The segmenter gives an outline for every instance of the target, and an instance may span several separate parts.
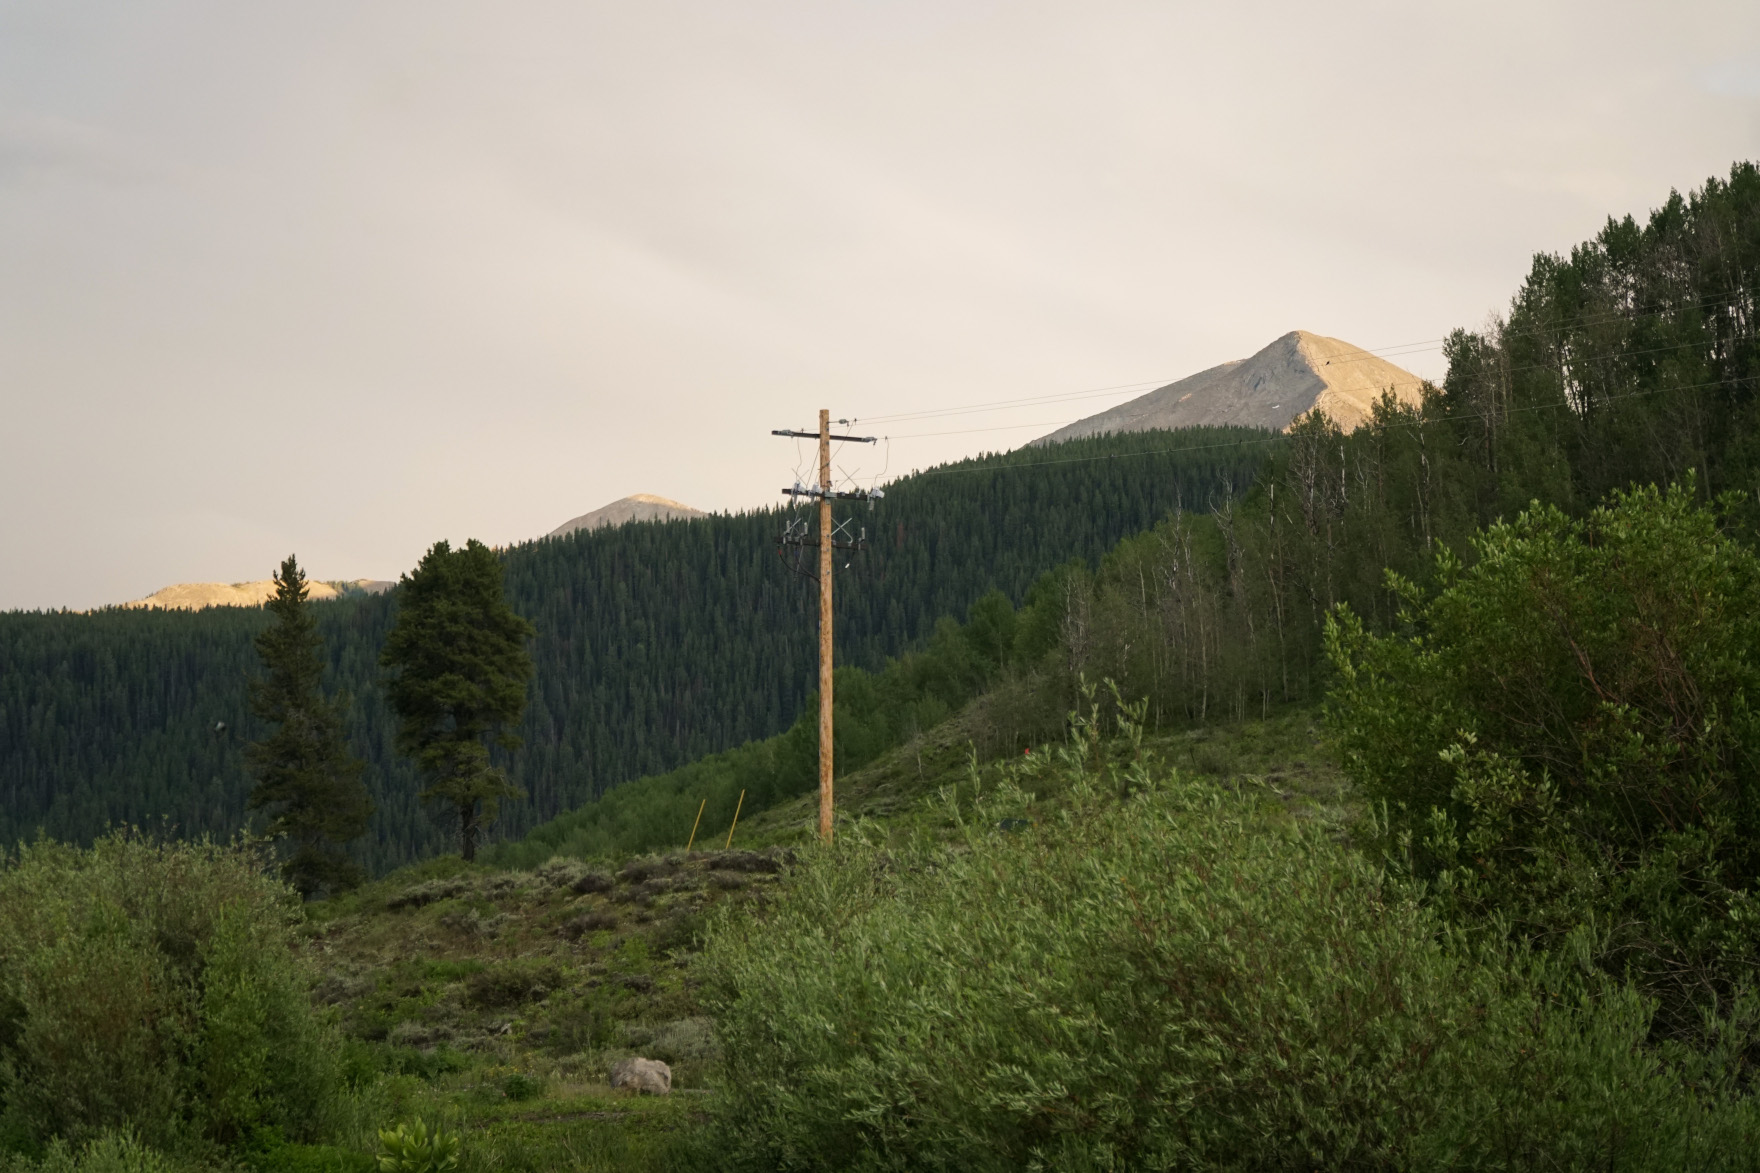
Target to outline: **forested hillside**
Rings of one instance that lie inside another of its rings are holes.
[[[1506,319],[1480,334],[1457,330],[1445,341],[1449,375],[1416,405],[1384,400],[1371,422],[1345,435],[1323,418],[1307,417],[1269,451],[1249,493],[1202,503],[1188,496],[1153,527],[1123,538],[1094,565],[1069,561],[1047,570],[1017,614],[1000,605],[872,680],[853,672],[838,687],[838,768],[858,766],[912,735],[924,713],[948,712],[984,692],[965,729],[981,752],[1011,751],[1056,736],[1083,682],[1111,681],[1126,701],[1144,700],[1151,728],[1262,716],[1285,704],[1316,702],[1327,682],[1322,633],[1332,607],[1345,603],[1376,632],[1393,628],[1401,602],[1385,572],[1426,582],[1443,550],[1470,562],[1478,528],[1539,502],[1578,516],[1626,484],[1691,480],[1703,498],[1738,489],[1750,495],[1727,516],[1749,541],[1760,534],[1760,383],[1760,173],[1746,163],[1687,198],[1675,195],[1643,225],[1625,217],[1567,256],[1538,256]],[[550,854],[642,850],[671,844],[703,799],[713,820],[728,821],[742,792],[763,805],[804,791],[817,731],[805,722],[782,736],[652,778],[540,828],[499,857],[534,864]]]
[[[504,555],[508,599],[536,626],[536,678],[510,775],[530,796],[508,806],[495,837],[512,835],[623,781],[786,729],[812,687],[816,643],[813,589],[782,566],[773,549],[784,509],[691,521],[633,525],[529,543]],[[86,840],[111,823],[168,823],[181,833],[229,835],[243,824],[249,783],[241,747],[260,733],[247,712],[245,681],[259,670],[250,640],[268,621],[259,609],[216,608],[200,612],[9,613],[0,616],[0,842],[31,837],[40,828],[59,838]],[[864,522],[873,544],[840,578],[838,644],[844,662],[875,667],[925,639],[940,616],[957,615],[992,588],[1018,599],[1042,571],[1071,559],[1091,560],[1177,507],[1206,509],[1248,486],[1272,444],[1268,435],[1241,429],[1092,440],[969,461],[900,479]],[[365,759],[377,812],[361,859],[377,870],[446,848],[448,828],[419,810],[416,778],[393,753],[377,658],[398,601],[389,596],[343,599],[316,607],[331,666],[326,684],[350,693],[351,744]]]
[[[1284,701],[1314,699],[1322,686],[1320,632],[1330,607],[1345,602],[1375,630],[1390,629],[1400,608],[1385,571],[1427,581],[1443,548],[1470,562],[1475,529],[1540,502],[1580,517],[1612,491],[1636,483],[1692,482],[1703,499],[1735,490],[1748,494],[1729,521],[1749,541],[1760,531],[1760,170],[1742,163],[1688,196],[1674,194],[1644,222],[1621,218],[1565,256],[1539,255],[1504,319],[1481,332],[1455,331],[1443,344],[1449,367],[1443,385],[1414,407],[1385,403],[1372,422],[1346,435],[1311,417],[1294,428],[1237,507],[1183,513],[1112,551],[1094,576],[1075,570],[1060,598],[1061,671],[1039,674],[1031,687],[1069,697],[1074,674],[1114,678],[1126,695],[1151,699],[1150,718],[1162,722],[1259,714]]]

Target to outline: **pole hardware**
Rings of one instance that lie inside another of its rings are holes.
[[[878,438],[831,434],[829,409],[820,409],[817,431],[773,430],[771,435],[818,440],[819,472],[817,487],[798,483],[781,491],[798,502],[817,502],[817,531],[810,533],[805,518],[790,519],[777,543],[779,557],[788,564],[790,548],[797,551],[797,562],[791,565],[801,575],[818,580],[820,612],[819,651],[819,834],[822,842],[832,841],[834,806],[833,781],[834,753],[833,722],[833,622],[832,607],[833,555],[836,550],[860,551],[867,548],[865,526],[852,538],[849,519],[834,525],[832,510],[833,500],[866,501],[871,509],[885,495],[880,489],[837,491],[832,487],[830,442],[877,443]],[[817,573],[806,571],[799,561],[798,552],[808,548],[817,549]]]

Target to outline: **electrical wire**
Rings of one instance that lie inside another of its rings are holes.
[[[921,477],[984,472],[1003,472],[1042,467],[1153,455],[1175,454],[1254,445],[1266,445],[1284,442],[1288,438],[1283,432],[1257,440],[1242,440],[1181,447],[1152,449],[1123,453],[1109,453],[1008,465],[934,468],[915,473]],[[1454,413],[1432,420],[1417,419],[1405,426],[1425,427],[1440,423],[1505,417],[1526,412],[1559,408],[1569,410],[1571,404],[1562,402],[1530,405],[1476,413]],[[1747,383],[1760,382],[1760,376],[1734,376],[1726,379],[1600,397],[1593,402],[1597,404],[1720,386],[1728,382]]]
[[[1030,406],[1124,393],[1141,388],[1155,390],[1182,381],[1176,378],[1148,380],[1077,391],[1062,392],[875,416],[863,416],[848,422],[872,424],[900,422]],[[1575,319],[1561,325],[1576,328],[1676,313],[1715,306],[1736,306],[1741,298],[1719,297],[1686,304],[1649,310],[1613,311],[1602,315]],[[1435,338],[1379,348],[1357,350],[1356,357],[1341,357],[1327,362],[1335,364],[1420,353],[1441,348],[1448,338]],[[1544,330],[1537,328],[1524,330],[1504,330],[1501,337],[1538,337]]]
[[[1040,427],[1062,427],[1080,420],[1063,421],[1032,424],[998,425],[988,427],[925,433],[910,433],[887,437],[901,439],[932,437]],[[1696,340],[1636,351],[1624,352],[1616,357],[1620,359],[1685,350],[1696,350],[1704,344]],[[1549,364],[1528,364],[1509,368],[1506,373],[1510,375],[1523,374],[1535,371],[1555,372],[1557,368]],[[1422,386],[1430,381],[1420,379],[1393,382],[1379,386],[1384,390]]]
[[[1614,321],[1625,321],[1691,310],[1725,306],[1734,307],[1743,299],[1736,297],[1717,297],[1680,305],[1646,310],[1616,310],[1594,317],[1573,319],[1559,326],[1574,328],[1599,325]],[[1439,349],[1448,340],[1444,337],[1380,348],[1364,348],[1359,352],[1365,357],[1331,361],[1364,361],[1368,358],[1398,357],[1404,354],[1414,354]],[[1503,337],[1535,337],[1547,332],[1542,327],[1522,330],[1500,332]]]

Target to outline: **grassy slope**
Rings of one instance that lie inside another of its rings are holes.
[[[628,860],[554,860],[532,871],[505,871],[445,858],[407,868],[342,899],[312,906],[308,940],[324,974],[317,996],[337,1010],[362,1077],[381,1071],[379,1120],[424,1116],[449,1120],[466,1134],[465,1169],[667,1169],[684,1163],[716,1059],[713,1034],[697,1003],[690,968],[706,913],[718,903],[761,901],[785,883],[789,847],[807,841],[816,826],[816,795],[742,820],[727,851],[727,828],[703,828],[693,853],[678,851]],[[1340,777],[1320,746],[1313,712],[1293,711],[1269,720],[1152,737],[1144,748],[1182,769],[1232,785],[1263,786],[1267,802],[1336,824],[1345,818]],[[971,774],[968,732],[983,715],[970,710],[838,782],[840,824],[865,823],[869,833],[901,834],[932,829],[948,817],[939,796],[982,785],[997,763]],[[607,1070],[620,1057],[639,1053],[672,1063],[677,1093],[668,1099],[633,1098],[606,1086]]]
[[[1341,775],[1322,745],[1315,712],[1298,708],[1269,719],[1148,736],[1143,749],[1191,776],[1213,778],[1222,783],[1264,785],[1268,793],[1302,816],[1341,822],[1346,816]],[[983,725],[982,700],[958,716],[835,783],[839,822],[869,819],[894,832],[939,820],[937,797],[944,787],[970,787],[972,729]],[[749,846],[786,846],[807,841],[816,833],[818,797],[815,793],[781,804],[740,823],[735,839]],[[996,762],[979,771],[980,779],[995,770]]]

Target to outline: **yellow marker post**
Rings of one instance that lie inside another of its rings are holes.
[[[743,797],[746,790],[742,789],[739,798],[734,817],[727,838],[726,844],[724,849],[730,849],[734,830],[737,826],[737,822],[740,812],[743,808]]]
[[[706,798],[700,803],[698,815],[696,816],[687,846],[687,854],[690,852],[706,804]]]

